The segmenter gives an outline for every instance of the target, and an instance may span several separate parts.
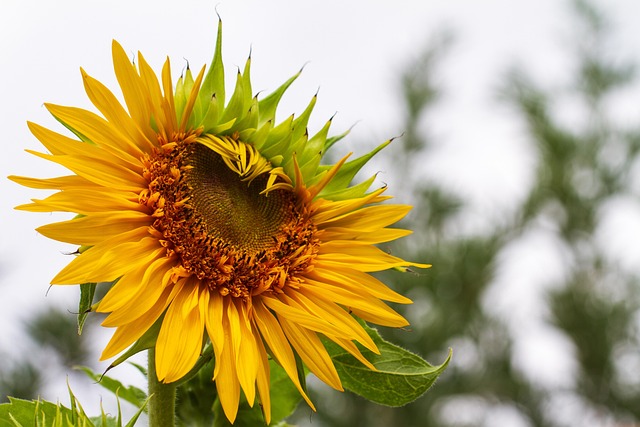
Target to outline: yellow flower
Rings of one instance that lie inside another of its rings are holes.
[[[115,282],[95,310],[109,314],[102,325],[117,328],[101,359],[111,358],[128,348],[161,318],[161,326],[156,343],[156,369],[159,380],[169,383],[180,379],[195,365],[205,342],[212,342],[216,362],[213,376],[225,414],[232,423],[236,417],[241,389],[252,406],[257,390],[268,423],[270,419],[269,371],[268,357],[273,357],[284,369],[312,408],[298,377],[295,353],[320,380],[341,391],[341,382],[319,334],[338,344],[372,369],[376,369],[361,354],[355,342],[376,353],[378,348],[352,315],[383,326],[402,327],[408,322],[383,302],[411,303],[368,273],[411,266],[428,267],[391,256],[374,245],[403,237],[411,232],[387,227],[405,216],[411,207],[383,203],[385,187],[367,193],[374,177],[350,187],[353,176],[385,143],[369,154],[347,163],[347,156],[334,165],[319,165],[326,150],[344,135],[327,139],[330,121],[314,136],[309,137],[306,128],[316,97],[299,117],[274,125],[277,103],[296,75],[262,101],[252,96],[248,59],[244,72],[238,74],[235,91],[226,105],[220,27],[214,60],[205,78],[204,67],[194,80],[189,70],[173,89],[168,58],[159,79],[140,53],[134,66],[119,43],[113,42],[114,69],[126,104],[126,110],[106,87],[81,70],[86,93],[101,115],[74,107],[46,104],[46,108],[79,139],[70,138],[30,122],[29,127],[50,153],[32,153],[68,168],[72,175],[48,179],[10,177],[26,187],[59,190],[48,197],[17,208],[35,212],[65,211],[79,214],[71,220],[42,226],[37,230],[49,238],[82,246],[78,254],[51,282],[58,285],[98,282]]]

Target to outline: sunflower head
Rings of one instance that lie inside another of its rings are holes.
[[[375,177],[351,186],[354,176],[387,142],[353,161],[346,156],[335,164],[321,165],[325,152],[346,134],[328,137],[331,119],[311,137],[306,127],[316,101],[315,95],[302,113],[276,124],[276,108],[297,74],[262,100],[252,94],[249,59],[237,77],[233,93],[226,99],[220,25],[213,62],[205,75],[205,67],[194,78],[189,68],[173,88],[169,59],[158,77],[140,53],[134,66],[118,43],[113,42],[113,59],[116,76],[126,105],[122,105],[110,90],[82,70],[84,89],[99,113],[46,103],[47,109],[75,135],[68,137],[29,122],[29,128],[50,152],[34,154],[70,169],[71,175],[48,179],[10,177],[26,187],[57,190],[52,195],[17,208],[37,212],[65,211],[80,214],[71,220],[42,226],[37,230],[47,237],[85,247],[53,280],[52,284],[113,283],[103,299],[94,305],[96,311],[109,313],[102,325],[117,328],[101,357],[111,358],[131,346],[156,325],[160,325],[155,344],[157,377],[166,383],[180,380],[194,367],[205,345],[212,344],[215,360],[213,376],[224,412],[231,422],[236,416],[241,391],[253,406],[257,391],[268,423],[270,419],[269,358],[279,363],[311,406],[297,374],[302,364],[330,386],[342,390],[340,378],[320,337],[333,341],[373,370],[373,365],[362,355],[356,343],[376,353],[378,348],[355,318],[397,328],[408,323],[384,302],[410,303],[369,273],[393,268],[424,267],[383,252],[375,245],[405,236],[410,231],[388,227],[407,215],[410,206],[385,204],[384,187],[370,190]]]

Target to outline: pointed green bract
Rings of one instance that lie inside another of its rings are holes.
[[[215,52],[214,56],[198,93],[194,107],[188,122],[194,128],[200,128],[204,134],[221,135],[235,135],[243,142],[254,145],[273,167],[281,167],[294,184],[297,175],[293,158],[296,160],[305,184],[311,185],[319,181],[332,165],[321,166],[322,159],[329,148],[348,134],[348,131],[336,136],[329,136],[331,119],[322,128],[310,138],[307,126],[317,100],[317,94],[313,96],[307,107],[298,117],[290,116],[279,123],[275,124],[277,108],[285,93],[300,74],[301,70],[288,79],[275,90],[260,100],[253,94],[250,75],[251,63],[251,55],[247,60],[242,71],[238,70],[234,90],[226,104],[224,70],[222,58],[222,24],[219,20]],[[349,197],[363,197],[373,183],[373,177],[360,184],[348,189],[357,172],[379,151],[386,146],[388,141],[367,154],[345,164],[319,196],[332,200],[339,200]],[[177,83],[175,93],[177,115],[180,121],[194,82],[191,72],[187,69],[186,73]]]
[[[218,27],[215,52],[211,66],[205,77],[198,95],[197,104],[199,104],[200,111],[203,111],[206,117],[210,104],[210,100],[215,96],[221,106],[225,104],[225,91],[224,68],[222,60],[222,21],[218,20]],[[196,123],[200,123],[200,117],[195,117]]]
[[[337,192],[347,189],[349,185],[360,170],[372,157],[388,145],[390,144],[391,140],[388,140],[381,144],[370,152],[356,159],[345,163],[334,178],[323,190],[320,195],[327,198],[332,199],[331,194]],[[356,197],[363,197],[368,187],[363,189],[362,193],[355,196]],[[326,167],[320,167],[319,170],[324,170],[329,169]]]

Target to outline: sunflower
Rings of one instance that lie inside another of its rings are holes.
[[[107,282],[114,283],[94,310],[108,314],[102,325],[117,328],[100,358],[108,359],[126,350],[158,321],[161,325],[154,348],[157,379],[168,384],[181,379],[194,367],[205,343],[212,343],[216,362],[213,377],[225,415],[232,423],[237,414],[241,390],[251,406],[258,392],[267,424],[270,420],[269,357],[281,365],[309,405],[313,407],[297,375],[300,362],[331,387],[342,391],[340,379],[320,336],[335,342],[371,369],[376,369],[361,353],[355,343],[377,353],[377,347],[355,317],[384,326],[401,327],[409,323],[384,302],[411,303],[368,273],[394,268],[427,267],[390,255],[375,246],[410,234],[407,230],[388,227],[408,214],[411,206],[386,204],[385,187],[369,191],[375,177],[350,187],[354,175],[387,142],[362,157],[347,162],[349,155],[332,165],[320,165],[325,151],[344,136],[327,137],[331,121],[311,137],[306,128],[316,97],[300,115],[275,124],[276,106],[296,75],[262,100],[252,95],[249,58],[242,73],[239,69],[234,92],[226,103],[220,24],[213,62],[205,77],[205,67],[194,77],[188,69],[173,88],[168,58],[158,77],[141,54],[133,65],[119,43],[112,42],[113,65],[126,107],[105,86],[80,69],[86,93],[100,114],[73,107],[45,104],[50,113],[76,136],[71,138],[30,122],[28,127],[49,153],[29,152],[71,170],[71,175],[47,179],[11,176],[14,181],[30,188],[58,190],[48,197],[16,208],[34,212],[76,212],[74,219],[42,226],[37,230],[48,238],[81,246],[76,257],[51,280],[55,285]]]

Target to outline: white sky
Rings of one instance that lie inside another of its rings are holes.
[[[301,111],[319,86],[321,95],[311,123],[312,133],[337,111],[332,128],[336,134],[358,123],[344,144],[346,151],[365,143],[363,150],[402,133],[398,83],[399,73],[438,29],[451,28],[457,41],[439,71],[445,96],[430,131],[442,145],[437,160],[429,163],[431,175],[441,175],[461,192],[471,194],[488,216],[513,203],[513,198],[523,195],[532,164],[521,127],[509,110],[495,102],[494,91],[508,65],[519,63],[544,82],[562,80],[567,66],[565,54],[572,39],[569,2],[553,0],[444,0],[422,1],[336,0],[314,1],[277,0],[171,1],[2,0],[0,21],[0,119],[3,129],[3,154],[0,158],[0,176],[14,174],[43,177],[61,175],[61,170],[22,151],[42,148],[24,124],[28,119],[59,131],[63,128],[49,116],[41,104],[48,102],[91,108],[80,79],[79,66],[115,91],[117,87],[112,69],[110,46],[115,37],[131,55],[140,50],[157,70],[169,54],[174,74],[177,78],[188,60],[194,70],[211,60],[217,20],[214,10],[216,6],[224,22],[224,51],[228,86],[233,83],[236,66],[243,66],[251,47],[253,90],[270,92],[304,65],[308,65],[281,105],[281,118]],[[45,295],[49,281],[69,259],[61,253],[74,249],[38,235],[33,229],[59,216],[13,211],[13,207],[43,193],[26,190],[0,177],[0,325],[0,353],[20,350],[20,334],[15,317],[26,319],[33,308],[62,302],[73,311],[77,288],[55,288]],[[617,30],[617,50],[640,59],[640,39],[637,28],[640,2],[629,0],[609,0],[605,3]],[[630,117],[640,117],[639,107],[629,102]],[[384,154],[375,165],[384,171]],[[519,292],[512,290],[510,295],[516,299]]]

